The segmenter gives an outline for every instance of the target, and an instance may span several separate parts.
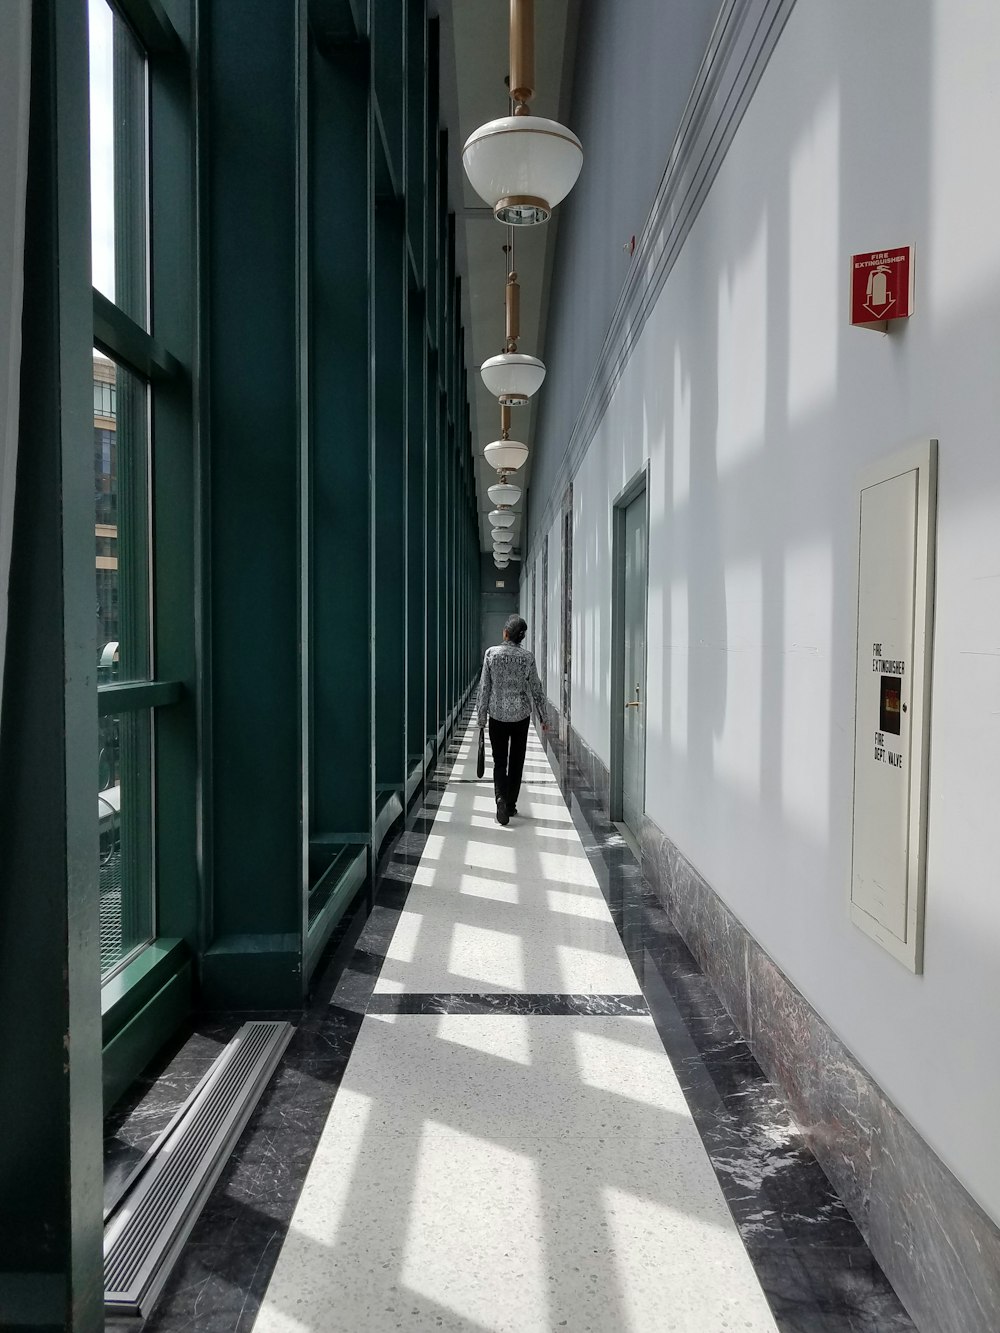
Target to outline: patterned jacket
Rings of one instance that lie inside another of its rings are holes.
[[[520,721],[530,716],[533,701],[540,721],[546,718],[545,698],[532,652],[507,640],[486,650],[483,664],[477,708],[479,726],[484,727],[488,716],[496,720],[510,723]]]

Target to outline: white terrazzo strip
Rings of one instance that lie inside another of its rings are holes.
[[[637,982],[543,748],[531,731],[518,813],[505,828],[496,823],[488,740],[486,780],[475,784],[476,728],[472,726],[464,739],[453,775],[427,841],[407,902],[376,986],[376,992],[457,993],[503,992],[624,994],[637,992]]]
[[[444,1330],[453,1333],[776,1333],[776,1327],[654,1026],[650,1018],[455,1014],[366,1017],[331,1111],[255,1326],[256,1333],[382,1333],[386,1330]],[[480,789],[454,784],[446,795],[445,812],[401,918],[378,989],[384,991],[492,991],[634,993],[638,987],[578,839],[556,843],[558,862],[545,862],[550,843],[526,820],[488,836],[478,824]],[[543,808],[547,828],[573,828],[557,787],[546,787]],[[459,761],[475,770],[474,728]],[[539,809],[527,787],[518,807]],[[462,840],[475,858],[451,854]],[[528,755],[545,758],[533,734]],[[548,873],[556,864],[567,872],[564,880]]]

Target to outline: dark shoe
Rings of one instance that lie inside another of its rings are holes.
[[[518,814],[516,803],[508,807],[508,816],[514,816]]]
[[[509,816],[506,803],[503,798],[498,798],[496,805],[496,817],[499,824],[506,825],[509,823]]]

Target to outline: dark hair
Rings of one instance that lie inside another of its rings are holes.
[[[526,635],[527,629],[526,623],[520,616],[513,614],[507,620],[504,627],[504,632],[507,638],[512,642],[516,644],[520,644]]]

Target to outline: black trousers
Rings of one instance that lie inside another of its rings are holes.
[[[495,795],[497,800],[504,798],[508,806],[516,805],[521,785],[530,721],[530,717],[516,722],[508,723],[491,718],[489,720],[489,734],[493,758]]]

